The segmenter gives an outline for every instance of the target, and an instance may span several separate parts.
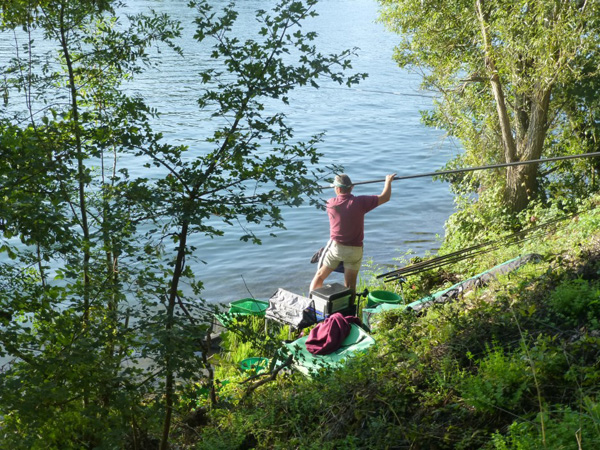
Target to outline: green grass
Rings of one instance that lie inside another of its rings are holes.
[[[442,289],[517,256],[535,251],[543,257],[468,293],[454,302],[432,307],[419,315],[394,310],[380,316],[375,337],[377,344],[370,353],[349,361],[344,369],[310,380],[291,372],[261,386],[250,396],[243,397],[243,389],[230,389],[225,407],[214,407],[206,424],[196,430],[203,438],[195,440],[192,448],[333,449],[433,448],[440,449],[569,449],[600,447],[600,332],[600,213],[593,209],[560,227],[540,234],[520,245],[506,246],[475,259],[409,277],[404,291],[409,300]],[[276,342],[287,338],[285,328],[267,337],[259,321],[247,325],[247,333],[228,338],[228,357],[233,365],[245,357],[267,355],[276,348]],[[367,263],[358,289],[396,289],[374,278],[380,269]],[[262,340],[249,336],[263,332]]]

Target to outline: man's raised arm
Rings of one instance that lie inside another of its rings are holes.
[[[394,173],[395,174],[390,174],[386,176],[385,184],[382,192],[378,197],[378,206],[389,201],[392,193],[391,184],[396,174]]]

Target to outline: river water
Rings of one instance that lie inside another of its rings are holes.
[[[432,107],[432,96],[419,90],[420,76],[399,69],[391,58],[399,36],[387,31],[377,22],[378,6],[374,0],[320,0],[316,7],[319,16],[306,21],[302,28],[318,32],[316,44],[321,53],[338,53],[348,48],[359,47],[353,61],[354,71],[368,73],[368,79],[351,88],[323,81],[321,89],[300,89],[290,97],[290,106],[285,111],[297,138],[306,139],[325,130],[326,135],[319,149],[324,155],[322,164],[340,163],[355,182],[379,179],[394,171],[400,176],[436,171],[461,150],[441,132],[420,124],[420,111]],[[307,296],[309,283],[316,269],[309,259],[328,240],[328,221],[326,213],[309,205],[283,211],[287,229],[279,232],[277,238],[269,237],[269,231],[256,227],[252,229],[264,240],[262,246],[241,242],[239,237],[245,233],[240,226],[225,229],[225,236],[212,239],[197,235],[191,241],[197,248],[197,257],[207,264],[196,263],[193,270],[204,283],[203,297],[210,302],[226,302],[250,296],[267,300],[279,287]],[[127,0],[126,9],[130,14],[150,9],[167,13],[184,23],[184,36],[180,43],[186,57],[181,58],[168,51],[161,52],[159,66],[135,78],[128,89],[145,97],[147,102],[162,114],[155,124],[155,131],[161,131],[168,143],[188,145],[192,151],[205,145],[211,123],[206,114],[200,112],[196,103],[201,87],[198,72],[210,63],[207,46],[200,49],[193,37],[193,11],[187,7],[188,0]],[[367,264],[362,273],[391,270],[399,257],[410,251],[419,255],[436,250],[444,231],[444,223],[453,210],[453,199],[447,184],[427,178],[394,181],[392,201],[366,215],[365,260]],[[245,0],[238,3],[240,25],[235,29],[244,39],[257,29],[253,14],[257,8],[268,9],[276,2],[272,0]],[[138,160],[124,160],[132,175],[151,176]],[[354,194],[379,194],[383,183],[356,186]],[[332,274],[330,281],[343,281],[342,275]],[[214,6],[225,6],[228,2],[213,0]]]
[[[319,16],[306,22],[303,29],[318,32],[317,46],[322,53],[339,52],[347,48],[358,47],[353,63],[355,72],[368,72],[368,78],[353,88],[326,83],[319,90],[303,89],[291,96],[291,106],[286,112],[297,136],[304,138],[326,130],[324,141],[319,149],[324,155],[322,162],[342,164],[354,182],[385,178],[385,174],[395,172],[400,176],[435,171],[460,150],[440,132],[420,124],[420,110],[431,108],[432,98],[428,93],[419,91],[420,76],[398,68],[392,59],[393,48],[400,38],[377,23],[378,5],[372,0],[321,0],[316,7]],[[227,229],[225,236],[212,239],[197,236],[192,243],[198,247],[197,256],[207,264],[196,264],[195,272],[205,285],[203,297],[212,302],[226,302],[250,296],[266,299],[280,287],[305,296],[316,267],[309,259],[328,240],[328,221],[326,213],[309,206],[284,211],[287,229],[277,233],[278,237],[272,239],[267,231],[253,228],[263,240],[262,246],[241,242],[238,238],[244,233],[240,226]],[[428,178],[394,182],[392,201],[366,215],[364,273],[388,270],[397,263],[397,258],[410,251],[420,255],[437,248],[444,231],[444,222],[453,211],[453,200],[447,184]],[[207,121],[196,105],[200,84],[197,76],[198,70],[206,65],[206,53],[198,48],[192,37],[192,26],[187,24],[182,46],[186,54],[184,61],[165,52],[160,56],[165,60],[159,68],[136,78],[132,89],[141,94],[163,114],[156,126],[170,143],[199,146],[207,136],[201,133]],[[186,0],[132,0],[127,3],[129,12],[141,11],[149,7],[166,12],[188,24],[191,16]],[[247,0],[239,3],[241,35],[251,33],[255,8],[269,8],[273,1]],[[355,187],[354,194],[379,194],[383,185],[379,183]],[[342,275],[333,274],[329,281],[343,281]],[[215,0],[215,5],[226,4]]]

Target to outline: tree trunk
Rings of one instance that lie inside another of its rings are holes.
[[[544,142],[548,127],[548,113],[550,97],[552,86],[538,86],[537,95],[527,98],[517,95],[514,102],[514,121],[516,125],[515,131],[511,125],[511,119],[501,83],[493,56],[492,42],[483,0],[475,0],[475,8],[481,29],[485,58],[485,64],[489,77],[497,111],[502,138],[505,162],[527,161],[541,158]],[[512,166],[507,169],[505,195],[505,201],[508,207],[514,212],[519,212],[526,208],[530,200],[538,195],[537,163],[523,166]]]
[[[507,106],[500,78],[498,74],[493,56],[492,42],[487,24],[487,20],[483,5],[481,0],[476,0],[475,5],[478,19],[480,23],[485,56],[485,63],[494,97],[502,136],[502,140],[504,151],[504,158],[506,162],[514,162],[517,153],[517,149],[513,135]]]
[[[518,143],[518,160],[523,161],[540,159],[543,152],[543,148],[548,126],[548,113],[551,89],[540,90],[538,97],[531,104],[528,127],[522,138]],[[512,166],[507,168],[505,196],[505,202],[513,212],[520,212],[526,208],[530,200],[538,196],[538,163],[521,166]]]
[[[177,293],[179,282],[184,270],[186,248],[187,242],[189,222],[183,220],[181,231],[179,235],[179,240],[178,251],[171,282],[167,307],[167,311],[165,329],[166,333],[165,352],[165,414],[163,422],[163,432],[159,450],[167,450],[169,446],[169,437],[171,425],[174,400],[175,380],[175,375],[173,367],[173,356],[169,353],[172,349],[172,335],[175,322],[175,309],[177,298]]]
[[[506,180],[505,199],[507,204],[513,212],[519,212],[525,209],[531,199],[537,197],[538,187],[537,176],[538,164],[530,164],[519,166],[511,166],[507,168]]]
[[[60,11],[60,41],[64,57],[68,72],[68,84],[71,95],[71,102],[73,134],[75,138],[78,181],[79,208],[81,216],[80,221],[83,237],[83,264],[82,262],[84,292],[83,290],[84,302],[83,320],[86,326],[89,320],[90,310],[90,274],[89,270],[91,257],[90,250],[90,232],[87,215],[86,188],[83,145],[81,135],[79,115],[78,92],[77,92],[75,71],[68,46],[68,27],[65,23],[65,9],[63,4]]]

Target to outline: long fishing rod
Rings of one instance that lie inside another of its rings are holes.
[[[477,255],[490,252],[507,244],[516,244],[531,238],[532,233],[552,225],[558,224],[574,216],[574,213],[566,216],[553,219],[546,222],[512,234],[496,240],[486,242],[444,255],[420,262],[386,273],[378,275],[377,278],[385,278],[384,282],[394,281],[405,276],[437,268],[467,259]]]
[[[427,270],[471,258],[476,255],[489,252],[508,244],[515,244],[520,243],[532,237],[533,232],[561,222],[574,216],[570,215],[550,221],[516,233],[509,235],[497,240],[487,242],[445,255],[424,261],[377,276],[377,278],[402,276]]]
[[[473,251],[467,255],[455,256],[448,259],[437,261],[432,261],[432,263],[421,267],[408,266],[404,268],[389,274],[383,279],[385,283],[398,280],[405,280],[406,277],[419,273],[436,269],[456,263],[464,260],[473,258],[477,256],[489,253],[501,247],[497,244],[487,248],[483,248],[477,251]],[[525,238],[513,242],[516,244],[525,240]]]
[[[446,175],[470,172],[480,170],[485,170],[522,165],[535,164],[556,161],[600,156],[600,152],[593,152],[577,155],[573,155],[540,159],[505,163],[483,166],[479,166],[467,168],[433,172],[419,174],[394,177],[394,180],[398,180]],[[377,180],[373,180],[353,183],[353,186],[373,183],[384,182],[386,179],[379,179]]]
[[[413,266],[408,266],[397,271],[399,273],[390,273],[383,281],[386,283],[399,280],[404,282],[407,276],[427,271],[436,269],[472,258],[480,255],[487,254],[502,247],[501,242],[499,242],[490,247],[478,250],[467,255],[458,256],[442,261],[434,261],[434,264],[425,266],[418,268],[413,268]],[[524,243],[524,242],[533,238],[533,236],[524,236],[517,238],[512,238],[507,244],[515,245]]]
[[[432,270],[447,266],[461,261],[468,258],[473,258],[477,256],[489,253],[499,248],[501,246],[497,245],[496,246],[473,252],[466,256],[456,257],[442,261],[437,262],[434,264],[418,268],[406,267],[411,270],[399,271],[396,273],[383,279],[384,283],[400,280],[404,282],[408,276],[415,275],[415,274]],[[521,241],[517,241],[518,244]]]
[[[408,276],[427,271],[436,269],[459,262],[467,259],[471,259],[477,256],[487,254],[498,249],[503,247],[502,242],[493,242],[488,246],[484,246],[480,249],[476,251],[473,251],[466,255],[456,255],[451,258],[443,260],[430,260],[431,264],[419,267],[412,266],[408,266],[391,273],[382,280],[387,283],[388,282],[399,280],[404,280]],[[504,243],[514,245],[520,244],[528,240],[533,238],[533,236],[512,237],[510,240]]]

